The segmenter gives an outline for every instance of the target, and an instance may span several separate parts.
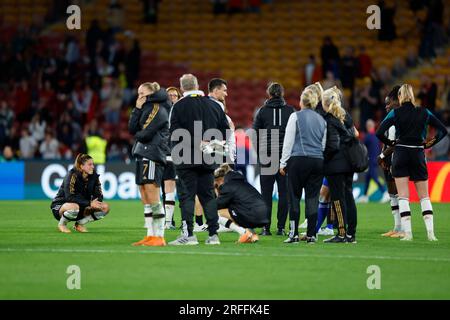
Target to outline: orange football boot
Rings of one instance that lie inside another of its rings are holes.
[[[82,225],[75,223],[74,228],[73,226],[74,230],[76,230],[78,232],[82,233],[86,233],[88,232],[87,228],[83,225]]]
[[[166,246],[166,243],[164,237],[154,237],[148,241],[145,242],[141,245],[146,246]]]
[[[398,232],[395,232],[397,231],[391,230],[387,232],[382,234],[381,236],[386,237],[390,237]]]
[[[150,241],[154,238],[156,237],[153,236],[146,236],[141,240],[132,244],[134,246],[140,246],[144,244],[146,242]]]
[[[252,239],[253,233],[252,233],[247,229],[245,233],[241,236],[240,237],[238,241],[238,243],[252,243]]]
[[[58,225],[58,230],[63,233],[71,233],[70,229],[65,225]]]

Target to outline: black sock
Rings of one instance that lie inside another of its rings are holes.
[[[198,225],[202,226],[200,225],[203,225],[203,216],[201,215],[199,216],[195,216],[195,221]]]

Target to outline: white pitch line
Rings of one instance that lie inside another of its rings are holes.
[[[260,257],[275,257],[298,258],[324,258],[328,259],[332,258],[347,259],[384,260],[389,260],[435,262],[450,262],[450,258],[415,257],[399,256],[401,257],[389,256],[383,256],[375,255],[371,256],[357,255],[348,255],[312,254],[308,253],[302,254],[278,254],[256,253],[252,253],[208,251],[176,251],[154,250],[153,248],[149,248],[149,250],[119,250],[97,249],[63,249],[41,248],[34,249],[18,248],[0,248],[0,252],[18,252],[41,253],[106,253],[111,254],[115,253],[124,254],[132,253],[145,254],[168,254],[191,255],[205,255],[228,256]]]

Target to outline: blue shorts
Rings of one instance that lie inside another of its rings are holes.
[[[322,185],[328,187],[329,187],[329,185],[327,180],[324,176],[323,180]]]

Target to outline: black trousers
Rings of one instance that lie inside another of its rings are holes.
[[[315,230],[317,222],[317,215],[320,190],[323,178],[323,159],[295,156],[289,159],[287,168],[288,178],[289,200],[289,215],[291,223],[290,237],[298,235],[298,230],[300,215],[300,202],[303,189],[305,190],[305,215],[307,219],[307,237],[317,236]]]
[[[273,189],[275,181],[276,181],[278,189],[278,195],[279,197],[277,215],[277,229],[283,229],[285,228],[288,212],[288,200],[287,181],[287,177],[282,175],[278,172],[274,175],[261,175],[260,178],[261,191],[262,195],[267,207],[267,217],[269,222],[266,228],[270,229],[271,224],[272,208],[272,199]]]
[[[354,236],[356,234],[357,218],[357,211],[352,191],[353,173],[348,173],[346,174],[339,174],[327,176],[328,181],[329,183],[332,207],[337,220],[338,232],[338,236],[345,236],[346,234]]]
[[[217,204],[214,189],[214,174],[212,170],[205,169],[201,167],[196,168],[186,169],[177,169],[178,180],[180,187],[178,191],[183,225],[186,224],[187,231],[189,236],[193,236],[193,221],[195,206],[195,196],[197,195],[203,208],[210,236],[216,234],[219,227],[218,222]]]

